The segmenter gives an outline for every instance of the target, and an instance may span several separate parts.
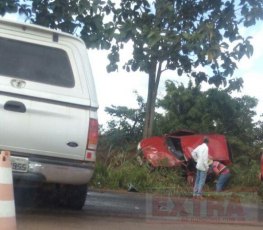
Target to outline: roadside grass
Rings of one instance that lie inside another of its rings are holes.
[[[169,169],[163,168],[152,171],[146,164],[140,166],[136,159],[135,154],[127,156],[126,152],[119,152],[115,153],[107,163],[98,160],[96,164],[96,168],[94,174],[91,184],[93,188],[111,189],[115,189],[128,190],[132,187],[137,191],[145,193],[147,192],[170,193],[182,193],[189,192],[189,186],[187,186],[185,182],[185,178],[181,174],[180,169]]]
[[[107,158],[97,158],[96,168],[91,183],[91,187],[97,189],[121,190],[128,191],[135,191],[143,193],[160,194],[188,197],[192,196],[192,187],[186,183],[186,179],[182,173],[181,168],[174,169],[162,168],[152,171],[146,164],[140,165],[136,159],[136,154],[132,150],[129,154],[125,151],[120,151],[109,154]],[[221,200],[219,199],[240,200],[255,201],[259,199],[263,199],[263,183],[258,178],[259,166],[256,161],[252,161],[247,167],[242,167],[238,164],[234,164],[231,167],[232,176],[228,186],[224,192],[218,193],[214,191],[215,187],[215,183],[212,182],[205,185],[204,191],[207,198]]]

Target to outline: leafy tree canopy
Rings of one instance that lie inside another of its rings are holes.
[[[172,81],[166,81],[166,95],[157,101],[158,107],[162,109],[163,113],[157,113],[155,117],[154,128],[154,135],[161,135],[181,129],[187,129],[202,133],[214,133],[223,134],[227,137],[234,155],[235,163],[240,161],[245,165],[249,160],[258,158],[259,147],[263,144],[262,138],[263,134],[262,122],[254,122],[253,119],[255,115],[255,108],[257,105],[257,99],[246,95],[241,97],[232,97],[226,90],[210,89],[206,91],[201,91],[199,86],[194,86],[190,80],[187,87],[181,84],[177,85]],[[112,116],[112,120],[108,124],[108,129],[102,133],[106,137],[103,142],[105,148],[113,147],[128,146],[125,144],[137,143],[142,137],[143,123],[143,119],[145,111],[145,104],[142,98],[137,94],[138,109],[132,109],[121,106],[112,106],[105,109],[108,114]]]
[[[236,62],[240,60],[245,54],[249,58],[253,52],[253,48],[250,43],[250,37],[244,38],[240,35],[240,25],[247,27],[255,24],[257,20],[263,19],[263,5],[262,1],[229,1],[191,0],[187,1],[163,0],[150,1],[144,0],[126,0],[121,2],[119,6],[114,9],[114,19],[115,27],[118,32],[115,37],[117,42],[112,48],[112,54],[110,55],[111,63],[108,67],[109,72],[117,69],[116,63],[119,59],[118,54],[119,49],[128,41],[133,41],[133,56],[123,67],[128,71],[134,71],[139,70],[150,74],[153,69],[161,71],[169,70],[177,70],[177,74],[180,76],[184,73],[189,74],[195,79],[197,83],[208,80],[212,84],[218,86],[223,83],[225,86],[227,83],[226,77],[231,77],[237,67]],[[200,66],[210,67],[210,71],[200,71],[196,68]],[[236,88],[240,87],[241,81],[237,81]],[[233,80],[228,82],[233,86]],[[231,47],[230,43],[235,43]]]
[[[173,129],[190,129],[202,132],[215,132],[233,136],[238,135],[246,135],[242,139],[247,141],[250,140],[252,141],[253,137],[249,137],[253,129],[256,125],[253,120],[254,116],[256,115],[255,108],[257,105],[257,99],[246,95],[245,96],[233,98],[224,90],[210,89],[206,91],[201,91],[199,86],[196,87],[190,82],[188,86],[186,87],[182,84],[178,86],[172,81],[166,81],[166,96],[158,101],[158,106],[162,107],[166,112],[164,116],[165,120],[171,130],[164,130],[164,132],[169,132]]]
[[[0,5],[0,15],[3,16],[7,13],[17,13],[25,15],[31,23],[40,25],[59,30],[73,34],[78,34],[85,42],[88,48],[95,48],[110,49],[110,37],[112,37],[113,31],[112,22],[105,22],[103,18],[110,14],[111,3],[107,4],[102,0],[29,0],[1,0]]]
[[[197,85],[205,81],[218,87],[222,84],[230,90],[240,89],[243,83],[242,79],[233,76],[234,72],[237,68],[237,62],[244,56],[250,57],[253,53],[253,48],[250,42],[251,37],[242,37],[240,33],[240,27],[243,26],[247,27],[255,24],[257,20],[263,20],[263,3],[261,0],[249,1],[239,0],[241,1],[227,0],[214,1],[208,0],[191,0],[187,1],[179,0],[157,0],[153,1],[141,0],[127,0],[119,2],[121,4],[115,4],[113,10],[113,19],[115,30],[114,36],[116,43],[112,46],[110,56],[109,54],[110,63],[107,67],[108,71],[114,71],[118,69],[117,63],[120,61],[119,52],[129,40],[133,43],[133,51],[132,56],[123,67],[128,71],[142,71],[149,75],[146,115],[144,130],[144,137],[152,136],[152,131],[156,99],[158,87],[162,73],[167,70],[175,70],[178,76],[185,74],[194,79]]]
[[[224,84],[230,90],[239,89],[242,85],[242,80],[233,76],[238,61],[244,56],[250,57],[253,53],[253,48],[250,42],[251,37],[241,37],[240,27],[248,27],[263,19],[263,0],[257,0],[219,0],[215,1],[207,0],[121,0],[117,2],[112,0],[28,0],[2,0],[0,4],[0,15],[17,12],[25,14],[33,23],[68,32],[79,34],[86,43],[87,47],[96,48],[111,49],[109,56],[110,62],[106,69],[110,72],[118,70],[119,52],[127,42],[131,41],[133,45],[132,57],[128,59],[124,67],[128,71],[142,71],[149,75],[148,91],[144,132],[144,137],[151,136],[154,116],[157,92],[161,75],[165,70],[175,70],[178,76],[185,74],[195,79],[196,84],[206,81],[217,86]]]
[[[244,38],[240,35],[240,25],[247,27],[255,24],[257,20],[263,20],[263,4],[261,0],[248,1],[242,0],[238,1],[222,0],[218,1],[202,0],[157,0],[153,1],[143,0],[122,0],[117,5],[115,1],[91,0],[1,0],[0,5],[0,15],[3,16],[7,13],[18,13],[26,15],[32,23],[37,24],[71,33],[78,33],[86,43],[88,47],[111,48],[111,39],[115,38],[116,44],[112,46],[108,71],[114,71],[119,67],[115,64],[119,61],[119,49],[123,48],[125,42],[133,41],[133,56],[123,67],[128,71],[140,70],[150,74],[152,68],[156,70],[156,64],[160,62],[159,71],[176,70],[179,77],[184,73],[190,74],[199,84],[202,80],[207,80],[215,85],[226,84],[226,77],[232,76],[236,66],[236,61],[240,60],[244,55],[250,57],[254,51],[250,43],[250,37]],[[195,69],[199,66],[208,66],[212,69],[208,74]],[[233,46],[228,45],[235,42]],[[237,85],[240,86],[240,80]]]
[[[258,150],[257,146],[262,144],[262,123],[261,126],[253,121],[254,116],[256,115],[255,108],[257,105],[257,99],[246,95],[241,97],[232,98],[226,90],[210,89],[206,91],[201,91],[199,87],[194,87],[191,81],[186,88],[182,84],[177,86],[171,81],[166,81],[166,96],[158,101],[158,105],[164,109],[165,113],[163,117],[159,117],[157,127],[162,128],[157,131],[160,133],[166,133],[180,129],[188,129],[203,133],[217,133],[226,135],[234,151],[235,156],[244,155],[249,158],[249,154],[253,154]]]
[[[112,105],[111,107],[106,107],[105,112],[109,114],[113,119],[107,123],[107,130],[101,130],[102,136],[106,136],[108,144],[105,145],[121,146],[125,146],[125,144],[136,143],[142,138],[143,123],[145,114],[145,103],[142,97],[135,91],[136,99],[138,104],[138,108],[134,109],[129,108],[125,106],[116,106]]]

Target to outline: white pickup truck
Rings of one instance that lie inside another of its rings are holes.
[[[96,150],[98,139],[98,123],[97,114],[98,104],[94,82],[85,45],[83,41],[71,35],[38,26],[13,22],[0,19],[0,150],[11,150],[14,183],[20,185],[30,182],[45,186],[52,186],[65,206],[76,209],[81,209],[85,201],[87,190],[87,185],[91,178],[95,168]]]

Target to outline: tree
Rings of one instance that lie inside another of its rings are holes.
[[[156,100],[158,87],[162,73],[167,70],[177,70],[177,77],[186,74],[195,79],[196,84],[206,81],[218,87],[222,84],[232,90],[241,88],[242,83],[242,79],[232,77],[234,72],[237,67],[236,63],[245,55],[249,58],[253,52],[253,48],[250,43],[250,37],[244,38],[240,35],[239,26],[248,27],[254,25],[256,21],[263,19],[263,2],[260,0],[249,1],[241,0],[239,2],[232,0],[210,1],[212,0],[157,0],[153,1],[141,0],[121,0],[119,5],[112,5],[114,26],[116,30],[114,38],[116,42],[111,49],[111,54],[109,55],[110,63],[107,68],[109,72],[118,70],[119,52],[129,40],[133,42],[133,52],[132,56],[123,67],[128,71],[143,71],[149,76],[147,102],[145,123],[144,128],[144,137],[151,136],[152,131]],[[200,71],[201,67],[206,67],[206,72]]]
[[[107,130],[102,134],[107,137],[108,142],[112,145],[119,146],[123,146],[126,144],[136,143],[142,138],[143,122],[145,114],[145,103],[142,97],[135,92],[136,98],[138,104],[138,108],[134,109],[128,108],[125,106],[116,106],[112,105],[111,107],[106,107],[105,110],[113,119],[107,123],[108,127]]]
[[[113,118],[107,122],[107,128],[100,127],[100,135],[98,149],[98,153],[101,152],[105,155],[105,153],[109,153],[106,156],[117,150],[124,150],[127,152],[132,151],[136,148],[138,141],[142,138],[143,122],[145,114],[145,103],[142,97],[135,92],[138,105],[137,109],[131,108],[124,106],[117,106],[111,105],[111,107],[106,107],[105,112],[109,114]]]
[[[0,15],[3,16],[7,13],[16,13],[18,9],[19,4],[19,0],[2,0],[0,3]]]
[[[168,133],[178,129],[188,129],[202,133],[215,133],[224,134],[229,141],[236,159],[244,155],[243,159],[252,159],[252,155],[257,151],[258,146],[262,144],[262,139],[260,140],[263,134],[262,129],[262,123],[254,123],[253,119],[256,114],[255,109],[257,105],[257,99],[246,95],[244,96],[235,98],[231,97],[227,90],[209,89],[206,91],[201,91],[199,86],[196,87],[190,82],[186,88],[183,84],[177,86],[171,81],[166,81],[166,94],[164,98],[158,100],[158,104],[165,112],[162,118],[158,120],[158,126],[163,128],[162,133]]]
[[[157,100],[157,106],[162,108],[164,111],[164,115],[156,121],[158,127],[162,127],[162,130],[159,130],[160,134],[172,132],[175,130],[184,129],[188,129],[196,131],[208,132],[212,130],[208,127],[212,125],[207,121],[206,116],[203,110],[205,107],[205,98],[204,93],[200,91],[200,86],[194,87],[191,80],[186,88],[183,84],[177,85],[173,82],[169,80],[165,82],[166,90],[166,95],[161,99]]]
[[[1,0],[0,5],[0,15],[18,12],[27,16],[32,23],[41,25],[71,33],[76,33],[83,39],[89,48],[111,49],[109,56],[110,63],[107,68],[109,72],[118,70],[119,52],[129,40],[133,42],[133,56],[123,67],[128,71],[142,71],[149,75],[148,91],[144,132],[144,137],[151,136],[158,88],[162,73],[167,70],[177,70],[177,77],[186,74],[194,79],[197,84],[206,81],[217,86],[222,84],[232,90],[241,88],[242,79],[232,77],[238,61],[245,55],[249,57],[253,54],[253,48],[250,43],[250,37],[244,38],[239,33],[240,26],[250,27],[263,18],[263,0],[238,0],[220,0],[216,1],[204,0],[121,0],[119,4],[115,4],[113,0],[18,0]],[[206,72],[199,70],[205,66]]]
[[[109,49],[111,44],[110,43],[111,38],[114,31],[112,22],[104,22],[104,17],[110,14],[111,3],[107,4],[102,0],[1,0],[0,5],[0,15],[3,16],[7,13],[17,13],[25,15],[31,23],[48,27],[54,29],[80,36],[85,41],[87,48],[94,48]]]
[[[175,130],[173,129],[189,129],[204,133],[215,132],[225,134],[229,136],[237,136],[244,141],[253,144],[254,138],[252,134],[257,125],[253,120],[254,116],[256,115],[255,108],[258,102],[256,98],[245,95],[245,96],[233,98],[226,90],[219,90],[215,88],[209,89],[206,91],[201,91],[199,86],[195,86],[190,82],[186,88],[183,84],[177,85],[171,81],[166,81],[166,94],[164,98],[158,100],[158,107],[161,107],[165,112],[163,123],[158,125],[168,129],[162,132],[170,132]],[[164,123],[167,123],[166,127]]]

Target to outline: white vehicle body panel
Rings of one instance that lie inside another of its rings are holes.
[[[92,73],[84,43],[80,40],[70,35],[36,26],[0,20],[0,47],[2,42],[7,45],[0,49],[0,60],[6,62],[6,72],[2,73],[0,68],[0,149],[9,149],[13,155],[29,158],[29,173],[43,174],[45,182],[74,184],[79,183],[87,183],[90,179],[95,166],[90,164],[86,158],[87,137],[89,130],[89,118],[97,119],[97,113],[98,105]],[[55,79],[53,84],[52,70],[56,67],[66,72],[59,77],[63,78],[68,72],[58,63],[54,63],[53,59],[49,59],[49,51],[65,55],[65,62],[69,63],[68,69],[71,69],[74,78],[67,83]],[[33,75],[39,72],[45,77],[40,77],[36,80],[30,80],[31,67]],[[91,150],[92,156],[90,161],[94,163],[96,150]],[[62,177],[69,174],[69,169],[73,175],[67,179]],[[12,44],[19,48],[12,50]],[[7,66],[13,62],[13,69]],[[39,67],[44,57],[43,66]],[[52,177],[52,172],[57,174]],[[70,161],[75,162],[72,166]],[[16,72],[20,76],[15,76]],[[10,56],[11,61],[7,60]],[[9,52],[8,46],[11,47]]]

